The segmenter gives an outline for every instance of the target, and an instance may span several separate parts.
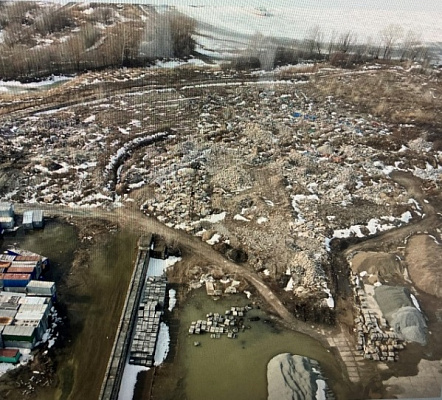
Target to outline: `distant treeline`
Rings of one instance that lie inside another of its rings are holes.
[[[411,30],[405,32],[401,25],[391,24],[380,32],[376,38],[368,38],[366,43],[358,42],[357,34],[351,31],[339,34],[333,31],[327,39],[320,27],[316,26],[310,29],[305,40],[283,40],[258,34],[253,36],[248,47],[237,57],[231,59],[232,63],[237,69],[259,68],[270,70],[275,67],[290,64],[296,64],[304,60],[319,61],[327,61],[336,67],[350,68],[364,62],[381,59],[386,60],[430,62],[431,55],[428,47],[423,44],[418,34]]]
[[[185,58],[192,54],[195,44],[193,37],[196,25],[194,20],[173,10],[158,14],[152,7],[145,16],[140,6],[124,5],[124,11],[113,5],[108,4],[90,3],[87,12],[78,6],[41,5],[33,2],[0,2],[0,26],[3,32],[0,47],[0,79],[16,79],[23,80],[34,79],[54,74],[68,74],[90,70],[112,67],[129,67],[146,65],[159,58]]]
[[[32,80],[51,75],[68,74],[106,68],[133,67],[147,65],[158,59],[171,58],[185,58],[195,54],[195,41],[196,21],[172,9],[158,14],[154,7],[126,4],[121,6],[101,3],[70,3],[64,6],[49,3],[0,1],[0,79]],[[255,34],[246,49],[225,64],[229,68],[245,69],[260,68],[269,70],[279,65],[296,64],[302,60],[327,61],[333,65],[346,68],[374,59],[426,61],[430,58],[428,48],[423,45],[418,35],[411,31],[406,32],[399,25],[391,25],[379,33],[378,38],[370,39],[364,44],[359,43],[354,32],[332,33],[327,39],[318,25],[312,28],[304,40],[286,40]]]

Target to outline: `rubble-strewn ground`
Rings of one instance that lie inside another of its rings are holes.
[[[334,323],[336,309],[339,318],[341,297],[346,297],[338,282],[345,278],[332,262],[332,251],[340,251],[333,238],[348,238],[353,242],[422,220],[429,209],[437,219],[439,187],[442,177],[441,126],[436,116],[440,109],[442,90],[439,71],[378,65],[373,69],[365,67],[349,72],[324,67],[315,73],[286,69],[269,74],[242,74],[216,68],[138,69],[86,73],[42,95],[38,92],[2,99],[1,132],[0,197],[16,202],[56,204],[100,208],[135,207],[171,227],[199,236],[234,261],[257,273],[297,317],[309,321]],[[396,169],[417,176],[422,199],[389,175]],[[399,266],[395,271],[372,270],[372,283],[381,282],[385,275],[403,273]],[[437,290],[413,277],[414,269],[409,269],[411,277],[422,290]],[[441,240],[441,231],[433,229],[436,242]]]

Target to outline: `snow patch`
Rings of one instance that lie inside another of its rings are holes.
[[[177,301],[176,296],[176,290],[172,289],[170,289],[169,292],[169,305],[168,310],[171,312],[174,308],[176,304]]]
[[[154,357],[154,366],[159,366],[166,358],[169,350],[170,338],[169,331],[169,327],[163,322],[161,322],[160,325]]]
[[[251,221],[250,220],[246,218],[239,214],[237,214],[232,218],[235,220],[247,222]]]
[[[164,275],[163,274],[167,269],[168,268],[172,266],[177,262],[181,260],[181,257],[170,256],[164,260],[160,259],[153,258],[151,257],[149,261],[147,272],[147,277],[160,276]]]
[[[132,400],[137,379],[138,372],[148,371],[150,368],[146,367],[126,363],[124,370],[119,392],[118,396],[118,400]]]

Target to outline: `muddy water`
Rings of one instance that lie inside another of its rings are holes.
[[[278,354],[286,352],[307,356],[319,361],[330,385],[338,399],[350,398],[350,386],[346,381],[334,355],[329,352],[318,342],[304,335],[281,329],[270,323],[263,322],[268,317],[260,310],[254,309],[246,314],[245,324],[251,327],[238,334],[238,339],[228,339],[225,335],[220,339],[211,339],[209,335],[187,335],[191,321],[204,318],[209,311],[223,313],[233,305],[244,305],[251,301],[242,296],[237,295],[216,301],[210,298],[200,289],[194,293],[180,312],[180,325],[178,335],[178,346],[174,359],[169,359],[164,368],[165,372],[158,372],[155,378],[153,394],[154,398],[167,399],[185,398],[189,400],[267,399],[266,367],[269,360]],[[254,322],[247,320],[253,316],[259,316],[261,320]],[[194,341],[202,342],[200,346],[194,347]]]
[[[51,392],[46,389],[38,399],[97,399],[98,397],[121,312],[136,255],[136,247],[137,235],[124,231],[109,234],[101,240],[89,247],[89,262],[75,270],[71,267],[75,248],[79,246],[74,227],[68,224],[48,220],[44,230],[24,234],[22,231],[18,231],[15,237],[7,237],[2,246],[3,250],[10,244],[17,243],[17,246],[50,257],[51,266],[46,278],[55,280],[57,284],[58,298],[67,315],[67,319],[63,329],[64,341],[55,342],[55,358],[57,362],[57,388]]]

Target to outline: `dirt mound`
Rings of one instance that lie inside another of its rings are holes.
[[[402,277],[402,268],[400,260],[393,254],[381,252],[358,252],[351,261],[353,272],[358,273],[365,271],[370,274],[377,275],[381,279],[390,279],[393,277]]]
[[[396,333],[402,335],[405,340],[419,343],[423,345],[426,343],[426,339],[427,327],[422,313],[414,307],[411,299],[409,289],[402,287],[396,287],[383,285],[375,288],[375,298],[386,320]]]
[[[436,243],[433,238],[427,235],[417,235],[408,240],[406,251],[406,260],[410,277],[416,286],[421,290],[425,292],[436,296],[440,298],[442,297],[442,270],[440,267],[440,261],[442,258],[442,246]]]
[[[274,357],[269,363],[267,367],[268,395],[268,400],[288,400],[315,399],[319,398],[323,399],[327,399],[328,388],[321,375],[319,364],[316,360],[301,356],[287,353],[283,353]]]

